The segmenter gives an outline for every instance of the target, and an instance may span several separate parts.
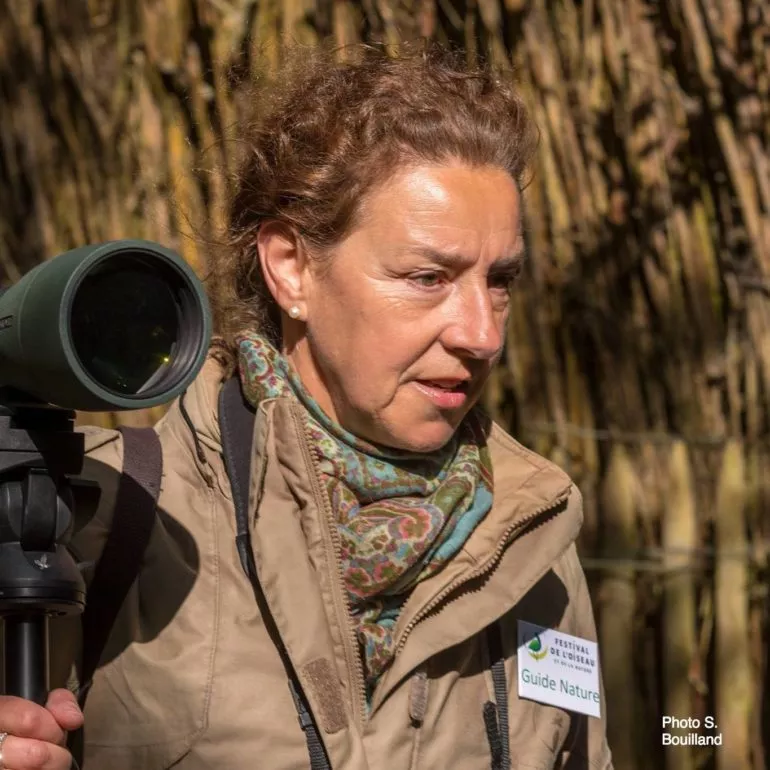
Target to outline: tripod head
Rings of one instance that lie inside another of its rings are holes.
[[[4,627],[4,692],[44,703],[49,690],[48,621],[51,616],[82,613],[86,599],[85,583],[67,546],[73,527],[76,501],[94,491],[74,478],[81,473],[84,459],[84,436],[74,430],[75,410],[116,410],[146,408],[173,399],[195,378],[206,356],[210,335],[210,318],[205,293],[191,269],[177,255],[160,246],[142,241],[120,241],[72,250],[37,267],[0,296],[0,614]]]
[[[73,522],[74,504],[68,474],[78,475],[82,466],[84,451],[83,435],[73,432],[74,412],[16,400],[8,391],[0,393],[3,404],[0,408],[0,614],[5,622],[5,691],[43,703],[49,690],[48,671],[47,625],[49,616],[82,613],[85,601],[85,584],[76,563],[66,548]]]

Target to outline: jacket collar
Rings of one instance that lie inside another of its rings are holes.
[[[571,485],[570,477],[556,465],[524,447],[504,431],[497,423],[484,416],[484,429],[491,455],[494,483],[494,498],[491,510],[467,540],[458,557],[463,566],[477,566],[493,553],[504,538],[507,531],[534,511],[544,509],[566,494]],[[221,457],[222,444],[218,413],[218,397],[224,374],[222,366],[210,356],[183,397],[183,406],[195,431],[195,438]],[[295,407],[288,399],[276,399],[284,415],[278,422],[291,435],[279,437],[279,445],[285,447],[284,458],[289,452],[298,451],[297,443],[300,439],[289,427],[295,423],[287,417]],[[179,399],[170,410],[181,413]],[[579,520],[575,522],[577,530],[582,523],[582,513],[578,511]]]
[[[474,558],[488,547],[488,541],[498,539],[500,526],[505,527],[516,510],[548,504],[558,493],[570,484],[569,476],[554,464],[524,447],[512,438],[496,423],[485,416],[485,430],[492,460],[494,479],[494,501],[492,510],[477,530],[481,534],[467,543],[465,550]],[[224,369],[213,357],[208,356],[199,374],[183,396],[183,404],[198,439],[215,452],[222,453],[221,433],[218,416],[218,396],[224,377]],[[179,399],[171,409],[179,410]]]
[[[546,509],[569,492],[571,481],[568,475],[556,465],[521,445],[482,412],[493,469],[494,496],[491,510],[470,536],[457,556],[440,574],[451,574],[454,580],[464,571],[477,569],[500,548],[508,532],[534,512]],[[222,366],[210,356],[183,398],[183,406],[195,430],[196,439],[221,457],[222,445],[218,413],[218,397],[224,374]],[[285,463],[291,455],[300,456],[298,444],[301,439],[291,427],[298,424],[290,418],[291,412],[299,408],[288,398],[277,399],[279,435],[277,442]],[[573,540],[582,525],[582,510],[579,505],[571,514],[573,519],[569,531]],[[408,605],[404,614],[404,623],[409,621]],[[171,411],[181,412],[178,400]],[[255,440],[255,456],[261,451]],[[417,586],[416,594],[423,593],[423,587]],[[225,465],[218,463],[223,474]]]

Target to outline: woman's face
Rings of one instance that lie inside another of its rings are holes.
[[[501,355],[509,308],[509,287],[521,264],[523,245],[520,226],[520,198],[515,182],[500,168],[454,165],[416,167],[402,172],[366,199],[360,226],[336,248],[328,263],[306,262],[300,267],[291,297],[278,297],[285,309],[294,304],[300,307],[300,321],[284,318],[284,349],[308,390],[328,415],[357,436],[380,444],[415,451],[431,451],[444,446],[479,396],[487,377]]]

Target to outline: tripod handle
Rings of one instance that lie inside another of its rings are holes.
[[[4,652],[5,693],[27,699],[44,706],[47,700],[50,689],[50,670],[48,624],[48,615],[39,612],[20,615],[9,615],[4,618],[5,647]]]

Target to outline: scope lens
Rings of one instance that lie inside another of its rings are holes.
[[[140,255],[127,254],[106,261],[88,274],[81,282],[74,296],[70,319],[73,346],[83,366],[102,387],[122,395],[139,395],[153,388],[174,365],[180,341],[182,323],[181,310],[175,285],[179,283],[179,278],[160,269]]]

